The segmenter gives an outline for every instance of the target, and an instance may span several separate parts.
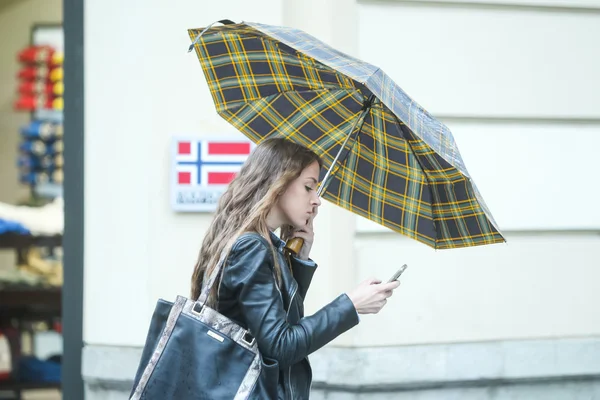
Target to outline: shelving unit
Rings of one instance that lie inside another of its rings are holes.
[[[55,247],[62,246],[62,235],[46,236],[37,236],[12,233],[7,233],[3,234],[0,234],[0,249],[24,249],[32,246],[47,247]]]
[[[34,23],[31,27],[29,44],[19,51],[17,58],[20,64],[15,85],[16,93],[14,107],[16,112],[27,113],[30,117],[28,123],[19,127],[20,142],[17,151],[18,180],[30,189],[30,199],[26,202],[34,207],[56,197],[62,197],[62,167],[63,163],[62,150],[63,97],[64,89],[63,80],[64,32],[61,24]],[[49,337],[43,334],[34,339],[34,327],[39,332],[39,322],[46,322],[50,330],[62,325],[62,287],[32,283],[37,279],[32,279],[30,283],[11,283],[0,280],[0,331],[10,332],[12,346],[19,349],[18,353],[24,357],[37,354],[41,358],[46,358],[42,353],[46,351],[53,355],[59,351],[58,340],[52,346],[40,345],[36,353],[35,342],[43,343]],[[17,264],[23,267],[23,271],[36,273],[34,266],[36,261],[46,261],[44,252],[44,260],[40,260],[38,253],[27,251],[33,248],[45,248],[54,249],[62,246],[62,235],[41,236],[6,233],[0,235],[0,251],[15,251]],[[12,354],[12,380],[0,380],[0,400],[5,399],[4,395],[11,399],[21,399],[23,391],[39,389],[61,389],[61,382],[31,382],[36,373],[25,374],[18,366],[33,370],[36,360],[32,364],[20,362],[17,355]],[[29,331],[32,345],[26,346],[30,341],[22,339]],[[53,281],[49,279],[39,279],[40,282]],[[53,283],[58,285],[60,280],[56,278]],[[12,270],[9,274],[12,280]]]
[[[10,325],[20,332],[30,331],[30,323],[47,321],[51,327],[53,321],[62,317],[62,291],[60,287],[33,286],[21,284],[17,285],[0,283],[0,327]],[[48,247],[62,246],[62,236],[36,236],[16,234],[0,234],[0,249],[12,249],[20,253],[33,246]],[[9,392],[13,394],[12,399],[22,399],[22,391],[41,389],[60,389],[62,384],[53,382],[37,382],[23,381],[19,379],[19,373],[18,369],[13,372],[14,379],[7,381],[0,381],[0,393]],[[18,361],[13,365],[18,366]]]

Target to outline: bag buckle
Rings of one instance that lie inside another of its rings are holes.
[[[203,305],[201,305],[197,302],[195,302],[192,306],[190,310],[193,313],[199,316],[201,315],[201,312],[203,308]],[[199,309],[196,308],[198,307]]]
[[[242,339],[247,345],[251,346],[254,345],[255,341],[255,338],[251,335],[249,331],[245,331],[244,336],[243,334]]]

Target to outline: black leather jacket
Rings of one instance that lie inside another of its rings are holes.
[[[269,242],[259,234],[248,233],[241,236],[233,246],[223,273],[218,296],[218,311],[248,329],[256,339],[263,361],[262,386],[268,386],[256,394],[257,398],[308,399],[312,380],[312,372],[307,356],[357,324],[359,320],[353,304],[346,294],[341,295],[311,316],[304,317],[304,299],[316,268],[316,264],[292,258],[291,272],[282,251],[284,243],[273,233],[270,241],[276,247],[282,272],[282,284],[279,288],[275,281],[272,253]]]

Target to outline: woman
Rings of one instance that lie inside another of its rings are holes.
[[[229,251],[218,285],[214,285],[208,300],[209,305],[250,331],[256,339],[264,363],[256,398],[305,399],[309,397],[312,375],[307,356],[359,323],[358,314],[378,313],[399,283],[395,282],[383,284],[377,280],[365,281],[351,292],[342,294],[313,315],[304,318],[303,302],[316,267],[309,255],[314,238],[312,222],[321,203],[316,192],[321,162],[317,155],[304,147],[283,139],[269,139],[257,146],[219,201],[214,219],[203,242],[192,280],[192,298],[198,298],[201,292],[204,276],[209,276],[223,250]],[[284,257],[283,248],[285,241],[293,237],[301,237],[305,242],[297,257]],[[273,232],[280,229],[281,239]]]

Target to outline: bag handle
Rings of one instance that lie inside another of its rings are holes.
[[[203,308],[208,298],[208,296],[214,284],[217,279],[218,275],[222,268],[225,258],[227,254],[227,245],[223,250],[216,266],[211,273],[207,280],[206,277],[206,273],[205,273],[203,281],[201,293],[196,302],[201,304],[201,308]]]
[[[238,239],[242,236],[238,236],[240,237],[232,238],[231,241],[224,248],[221,253],[219,260],[216,266],[213,270],[207,280],[206,271],[205,272],[202,287],[201,293],[196,302],[201,304],[201,310],[204,308],[210,292],[217,279],[218,276],[223,266],[223,264],[229,252],[233,246],[237,239]],[[291,262],[288,257],[288,262],[291,270]]]

